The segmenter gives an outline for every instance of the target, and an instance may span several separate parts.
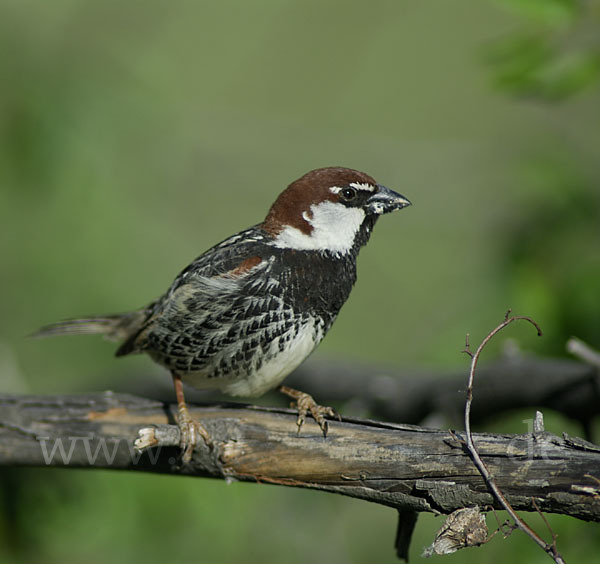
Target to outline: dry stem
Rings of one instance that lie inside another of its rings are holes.
[[[490,489],[504,508],[515,522],[516,526],[531,538],[558,564],[564,564],[564,560],[557,550],[554,535],[552,544],[546,543],[514,510],[498,486],[481,458],[472,438],[470,419],[471,407],[473,399],[473,390],[476,367],[483,350],[493,337],[506,327],[515,321],[520,320],[527,321],[535,327],[539,336],[543,333],[538,324],[528,316],[510,316],[511,310],[509,309],[506,314],[503,322],[490,332],[483,340],[473,354],[470,349],[468,333],[467,335],[464,352],[471,356],[471,361],[464,415],[464,420],[466,435],[466,446],[473,459],[474,463]]]

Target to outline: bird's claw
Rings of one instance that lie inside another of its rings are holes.
[[[325,416],[334,417],[341,421],[340,415],[332,408],[328,406],[322,406],[316,403],[316,402],[312,396],[306,393],[301,393],[295,402],[292,402],[292,406],[298,410],[297,427],[297,434],[299,434],[309,412],[321,429],[325,438],[328,432],[328,423]]]
[[[209,448],[213,448],[213,443],[207,430],[198,422],[192,418],[186,405],[179,406],[177,421],[180,432],[180,446],[182,453],[181,461],[184,465],[191,461],[194,450],[198,442],[198,437],[201,437]]]
[[[295,401],[291,402],[290,407],[298,410],[297,427],[297,433],[299,434],[309,412],[319,426],[325,438],[328,432],[328,423],[325,417],[334,417],[341,421],[341,416],[332,408],[328,406],[322,406],[318,404],[311,395],[285,386],[281,386],[280,391],[285,394],[294,399]]]

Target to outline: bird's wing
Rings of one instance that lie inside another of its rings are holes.
[[[188,346],[202,347],[205,340],[203,336],[220,328],[222,329],[242,311],[244,299],[248,296],[262,291],[261,286],[268,277],[258,275],[272,266],[272,247],[262,244],[265,235],[260,229],[253,227],[229,238],[208,250],[195,260],[178,275],[167,292],[155,302],[152,312],[143,326],[118,349],[117,356],[143,351],[156,352],[166,348],[171,349],[174,341],[181,341]]]

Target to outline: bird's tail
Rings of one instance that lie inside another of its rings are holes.
[[[44,326],[30,336],[32,337],[46,337],[66,335],[97,334],[101,334],[110,340],[125,340],[138,331],[148,316],[148,309],[144,309],[136,311],[120,314],[104,316],[94,316],[83,318],[66,320]]]

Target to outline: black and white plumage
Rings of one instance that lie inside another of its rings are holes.
[[[280,194],[262,223],[233,235],[204,253],[179,274],[165,294],[148,306],[135,312],[107,317],[67,321],[42,329],[39,334],[100,333],[122,341],[116,356],[144,352],[171,371],[175,377],[199,389],[216,388],[231,396],[258,396],[275,387],[315,349],[331,326],[356,281],[356,258],[361,247],[366,244],[379,215],[411,205],[406,198],[386,188],[364,173],[340,166],[311,171],[293,183]]]

